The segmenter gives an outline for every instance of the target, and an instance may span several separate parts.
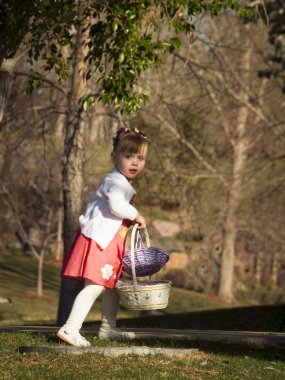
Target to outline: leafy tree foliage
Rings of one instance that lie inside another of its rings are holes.
[[[248,11],[241,8],[239,0],[164,0],[106,0],[102,1],[94,0],[81,1],[77,0],[38,0],[21,2],[4,0],[0,4],[1,27],[0,38],[0,64],[4,59],[14,57],[22,41],[27,46],[29,53],[29,62],[33,65],[34,61],[41,61],[46,71],[55,71],[60,81],[64,81],[68,76],[71,70],[71,58],[68,53],[64,52],[64,47],[73,47],[75,31],[80,30],[85,48],[85,63],[84,76],[87,81],[95,74],[98,79],[99,98],[103,103],[112,102],[117,109],[122,109],[127,113],[138,110],[147,100],[147,95],[141,93],[136,87],[138,79],[143,71],[160,64],[161,54],[169,50],[179,48],[180,42],[177,36],[180,32],[190,34],[195,31],[194,20],[197,15],[206,12],[214,16],[220,13],[224,9],[231,9],[242,14]],[[28,86],[28,92],[40,85],[41,75],[37,72],[32,70]],[[81,100],[85,109],[96,101],[94,94],[89,94]],[[163,24],[167,26],[174,32],[174,36],[166,39],[160,31]]]
[[[29,29],[29,21],[33,14],[33,2],[28,0],[23,2],[19,2],[16,0],[1,0],[0,3],[0,67],[2,64],[4,59],[13,58],[18,50],[19,46],[23,40]]]

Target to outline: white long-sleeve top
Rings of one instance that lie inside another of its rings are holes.
[[[135,189],[131,185],[124,175],[123,175],[115,168],[103,178],[96,192],[90,194],[86,210],[79,218],[79,222],[81,229],[81,233],[94,240],[104,249],[110,242],[117,232],[122,223],[123,219],[134,220],[138,213],[137,209],[129,203],[132,198],[136,193]]]

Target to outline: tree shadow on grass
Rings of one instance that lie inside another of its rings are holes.
[[[118,326],[129,328],[148,328],[181,329],[213,330],[236,331],[278,332],[285,316],[285,305],[264,305],[266,306],[243,307],[239,308],[198,311],[188,313],[168,314],[167,311],[158,315],[151,315],[147,312],[142,312],[140,317],[128,319],[119,319]],[[285,343],[279,344],[277,343],[270,347],[264,347],[259,344],[253,344],[232,342],[210,341],[200,340],[194,341],[183,339],[176,340],[170,339],[144,339],[135,343],[140,345],[157,346],[163,344],[164,347],[187,348],[195,348],[213,354],[235,356],[248,356],[258,359],[272,361],[272,360],[285,361]]]
[[[278,332],[285,317],[285,305],[266,305],[262,306],[245,307],[235,308],[198,311],[186,313],[168,314],[167,310],[159,315],[152,315],[148,312],[142,312],[140,317],[128,319],[122,319],[118,321],[118,325],[129,327],[135,327],[179,329],[219,330],[234,331],[253,331]],[[285,326],[281,327],[285,330]]]

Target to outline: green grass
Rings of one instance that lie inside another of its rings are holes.
[[[260,305],[250,306],[245,303],[241,304],[228,304],[221,302],[218,298],[211,296],[173,287],[171,290],[168,308],[159,312],[132,312],[120,309],[118,316],[118,323],[126,327],[147,326],[152,327],[214,329],[239,330],[273,331],[277,331],[285,314],[285,305]],[[44,271],[43,297],[37,297],[36,292],[36,282],[37,262],[33,257],[25,256],[17,251],[2,251],[0,257],[0,295],[12,299],[12,304],[0,304],[0,325],[33,324],[55,324],[58,304],[58,298],[60,282],[60,267],[46,264]],[[100,302],[96,302],[87,319],[87,324],[91,324],[100,320]]]
[[[12,304],[0,304],[0,323],[5,325],[9,324],[32,323],[38,322],[47,323],[55,320],[58,301],[58,292],[60,279],[59,276],[59,268],[45,265],[43,277],[44,279],[43,285],[44,293],[40,299],[36,292],[36,284],[37,262],[32,256],[25,256],[16,251],[1,251],[0,262],[0,296],[11,298]]]
[[[153,346],[195,348],[199,350],[191,355],[183,357],[168,357],[163,355],[147,356],[137,356],[131,355],[114,358],[98,354],[88,353],[80,355],[70,355],[59,353],[31,353],[23,355],[18,352],[18,347],[24,345],[54,345],[59,343],[48,337],[39,334],[23,333],[1,333],[0,338],[0,377],[5,380],[46,379],[98,379],[102,380],[119,379],[196,379],[243,380],[247,379],[258,380],[284,379],[285,375],[284,360],[284,350],[276,348],[271,350],[258,347],[254,347],[214,343],[171,341],[143,341],[132,342],[132,344]],[[123,346],[131,343],[110,343],[89,338],[93,345],[102,346],[102,345]]]
[[[37,262],[33,257],[24,255],[16,251],[2,251],[0,257],[0,295],[12,299],[12,305],[8,304],[0,304],[0,325],[25,324],[55,324],[58,304],[58,298],[60,286],[60,266],[56,266],[45,264],[43,278],[43,297],[38,297],[36,293],[36,284]],[[214,301],[210,301],[207,296],[187,291],[182,289],[172,288],[169,306],[166,312],[171,313],[220,308],[227,306]],[[100,303],[96,302],[87,320],[92,321],[100,319]],[[118,318],[125,318],[140,317],[140,312],[128,312],[122,309],[120,309]]]
[[[143,357],[131,355],[115,358],[92,353],[80,355],[70,355],[59,353],[38,353],[20,354],[18,350],[19,346],[47,345],[62,345],[55,336],[32,333],[0,333],[0,379],[8,380],[41,379],[135,379],[194,379],[257,380],[285,379],[285,347],[272,347],[267,349],[257,346],[214,342],[177,340],[137,340],[130,342],[118,343],[98,340],[91,336],[87,336],[93,346],[112,346],[133,345],[157,347],[188,348],[198,348],[197,352],[183,358],[160,355]],[[285,314],[284,305],[259,305],[251,306],[244,304],[225,304],[213,297],[184,290],[172,288],[169,306],[166,310],[154,313],[142,312],[131,313],[120,309],[118,324],[127,327],[148,327],[270,331],[277,331]],[[5,251],[0,255],[0,276],[1,296],[11,297],[13,304],[0,304],[0,325],[29,324],[53,325],[55,321],[58,299],[60,267],[45,265],[44,282],[44,297],[40,298],[36,297],[36,261],[31,257],[24,256],[17,252]],[[98,326],[100,315],[100,303],[97,302],[85,325],[89,327]]]

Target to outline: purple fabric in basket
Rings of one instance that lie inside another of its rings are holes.
[[[135,266],[136,276],[139,277],[149,276],[154,274],[158,272],[162,267],[169,259],[169,255],[161,249],[152,247],[148,247],[146,248],[138,248],[134,250],[135,258]],[[123,258],[123,271],[132,276],[131,261],[131,251],[127,251]]]

